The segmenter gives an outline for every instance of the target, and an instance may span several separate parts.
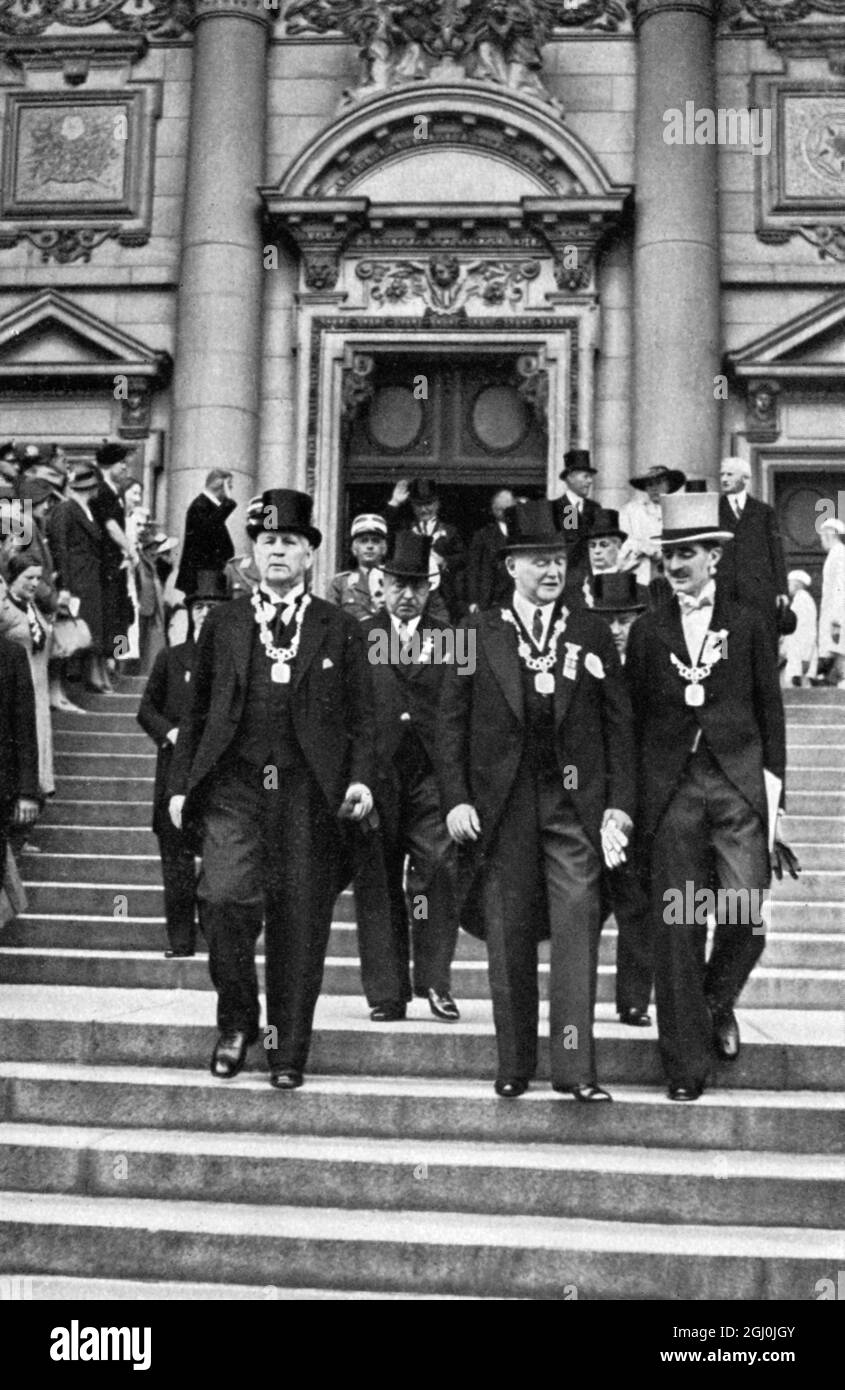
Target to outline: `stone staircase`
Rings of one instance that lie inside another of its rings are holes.
[[[165,961],[159,864],[148,818],[154,752],[134,720],[140,682],[127,678],[115,698],[93,697],[87,715],[58,717],[58,792],[23,863],[30,908],[0,939],[0,1272],[30,1278],[35,1298],[269,1298],[816,1299],[816,1281],[835,1277],[843,1262],[843,944],[845,940],[845,697],[836,691],[788,691],[790,840],[806,871],[777,890],[768,948],[742,999],[742,1058],[696,1106],[666,1100],[652,1030],[622,1029],[613,1010],[614,931],[603,933],[598,1015],[600,1075],[614,1088],[615,1104],[591,1109],[553,1095],[543,1079],[518,1103],[499,1102],[491,1092],[495,1061],[483,948],[463,934],[453,980],[463,1019],[451,1026],[436,1023],[419,1001],[406,1024],[372,1026],[359,986],[352,900],[339,899],[306,1087],[290,1096],[270,1091],[258,1048],[251,1069],[229,1084],[214,1082],[206,1068],[215,1034],[205,959]]]

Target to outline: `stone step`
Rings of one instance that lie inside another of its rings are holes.
[[[811,910],[814,902],[833,901],[845,904],[845,867],[835,870],[804,870],[796,880],[788,876],[776,885],[775,893],[778,900],[782,902],[803,903]]]
[[[78,700],[74,698],[74,703],[80,703],[88,715],[115,714],[128,714],[135,715],[139,704],[141,692],[134,693],[117,691],[112,694],[102,694],[86,693]],[[79,719],[85,716],[74,716]]]
[[[90,753],[102,756],[118,756],[124,753],[156,754],[156,746],[149,737],[136,723],[134,730],[103,730],[94,728],[54,731],[54,746],[56,753],[63,755]]]
[[[113,713],[107,709],[97,711],[86,711],[82,714],[74,714],[58,711],[52,711],[52,725],[55,738],[60,741],[67,733],[81,734],[126,733],[135,736],[141,733],[135,712]]]
[[[835,726],[822,723],[796,723],[790,718],[787,722],[787,746],[796,748],[806,745],[835,745],[838,741],[834,730]],[[845,719],[843,719],[841,728],[845,732]]]
[[[0,1263],[23,1273],[73,1274],[80,1269],[102,1278],[134,1278],[142,1269],[148,1279],[197,1279],[300,1286],[366,1287],[395,1291],[526,1296],[551,1300],[567,1297],[776,1300],[811,1299],[816,1283],[842,1262],[842,1233],[791,1227],[707,1226],[451,1213],[445,1222],[442,1213],[350,1211],[335,1207],[276,1207],[252,1204],[3,1192],[0,1196]]]
[[[75,855],[88,855],[96,857],[134,855],[158,858],[158,841],[150,828],[103,824],[98,826],[40,823],[28,839],[40,848],[45,858],[51,858],[58,854]],[[151,812],[148,807],[147,821],[151,821]]]
[[[215,1284],[192,1281],[148,1281],[141,1279],[106,1279],[51,1275],[40,1272],[24,1275],[16,1271],[0,1276],[12,1289],[19,1288],[21,1293],[11,1296],[40,1301],[54,1301],[63,1303],[133,1301],[147,1302],[192,1301],[205,1303],[211,1301],[359,1301],[363,1300],[394,1301],[470,1301],[470,1296],[423,1294],[406,1291],[393,1293],[368,1290],[306,1289],[279,1288],[273,1285]]]
[[[832,770],[842,770],[845,766],[845,747],[837,746],[832,740],[810,744],[803,743],[797,744],[787,740],[787,759],[788,777],[791,783],[793,773],[807,769]]]
[[[0,1054],[9,1060],[196,1067],[209,1057],[216,1037],[212,996],[200,990],[152,990],[33,985],[0,985]],[[464,1000],[461,1022],[449,1025],[434,1021],[424,1001],[414,1001],[408,1021],[391,1025],[371,1025],[364,998],[323,995],[318,1002],[309,1068],[312,1072],[346,1075],[495,1077],[496,1063],[491,1007],[487,1000]],[[738,1016],[744,1045],[737,1063],[713,1065],[716,1083],[734,1089],[840,1090],[845,1039],[842,1012],[739,1009]],[[599,1076],[607,1082],[664,1087],[654,1028],[633,1030],[617,1022],[610,1004],[598,1004],[596,1029]],[[541,1005],[539,1078],[548,1078],[547,1008]],[[262,1049],[259,1043],[251,1050],[248,1067],[264,1069]]]
[[[845,816],[828,816],[823,814],[813,815],[799,815],[790,813],[784,816],[783,832],[787,842],[816,843],[839,847],[845,846]]]
[[[125,889],[137,885],[159,886],[161,882],[160,857],[155,853],[145,855],[61,853],[49,851],[37,853],[24,853],[19,860],[21,876],[25,882],[48,882],[78,886],[82,884],[103,882],[116,883]]]
[[[46,949],[5,945],[0,948],[0,978],[7,984],[88,986],[101,988],[210,991],[212,987],[205,957],[165,960],[161,952]],[[749,1008],[832,1010],[842,1006],[845,970],[777,969],[757,966],[743,992],[743,1004]],[[456,959],[452,969],[452,988],[457,1002],[490,998],[486,962]],[[358,960],[352,958],[328,957],[323,972],[323,991],[329,995],[351,995],[361,990]],[[611,1003],[615,1000],[616,966],[607,964],[599,966],[597,1000]],[[540,998],[548,998],[548,965],[539,965]],[[259,965],[259,980],[264,987],[263,957]]]
[[[692,1107],[670,1102],[661,1089],[614,1084],[612,1105],[579,1108],[552,1092],[547,1083],[535,1083],[517,1104],[502,1104],[489,1083],[449,1078],[309,1075],[306,1085],[284,1104],[277,1103],[262,1073],[246,1072],[225,1086],[203,1069],[19,1061],[0,1063],[0,1118],[5,1122],[74,1125],[84,1116],[86,1124],[118,1130],[134,1127],[256,1134],[365,1137],[417,1142],[438,1134],[466,1141],[630,1146],[669,1149],[840,1154],[845,1150],[845,1092],[712,1090]]]
[[[792,810],[792,793],[803,792],[829,792],[840,793],[844,780],[842,768],[832,765],[830,757],[825,759],[825,765],[819,766],[806,765],[803,757],[801,765],[796,765],[791,759],[787,771],[787,803]]]
[[[816,815],[827,818],[845,816],[845,791],[827,791],[823,790],[809,791],[794,788],[788,773],[787,778],[787,804],[789,814],[793,816]]]
[[[348,1211],[465,1213],[648,1223],[683,1223],[693,1205],[709,1225],[788,1226],[826,1230],[845,1225],[845,1172],[839,1158],[826,1155],[710,1151],[578,1144],[433,1140],[334,1136],[197,1133],[188,1129],[121,1129],[6,1122],[0,1134],[0,1166],[6,1191],[75,1194],[108,1198],[153,1198],[173,1201],[227,1202],[236,1191],[240,1202],[273,1206],[340,1207]],[[557,1110],[578,1105],[572,1096],[551,1101]]]
[[[66,914],[38,915],[27,912],[6,925],[0,938],[5,946],[100,951],[163,951],[165,944],[165,925],[163,917],[138,918],[82,916],[74,918]],[[790,932],[775,930],[769,933],[763,960],[766,967],[836,970],[845,964],[845,943],[840,933]],[[346,959],[358,959],[357,930],[353,922],[336,920],[332,927],[328,955]],[[485,944],[462,931],[458,938],[455,959],[487,961]],[[611,920],[603,929],[600,942],[600,963],[612,964],[616,959],[617,931]],[[540,959],[547,959],[547,946],[540,944]],[[200,937],[200,953],[205,950]]]
[[[38,829],[55,825],[79,825],[103,827],[147,827],[151,824],[152,811],[151,807],[152,791],[151,786],[146,796],[136,801],[123,801],[99,799],[85,800],[69,800],[56,797],[46,803]]]
[[[133,778],[153,776],[155,767],[155,753],[147,739],[147,747],[140,752],[112,753],[84,752],[76,753],[57,752],[54,758],[56,778],[87,776],[93,778],[103,777],[108,778],[120,777]]]
[[[113,774],[107,775],[71,775],[57,774],[56,779],[56,794],[63,801],[92,800],[104,803],[115,801],[146,801],[149,805],[152,799],[154,780],[154,765],[151,765],[150,776],[125,777]]]

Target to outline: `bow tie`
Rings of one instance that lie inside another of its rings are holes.
[[[695,612],[713,607],[713,599],[708,596],[703,596],[699,598],[694,598],[684,595],[679,595],[678,598],[682,615],[686,616]]]

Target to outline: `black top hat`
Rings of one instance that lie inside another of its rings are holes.
[[[126,458],[130,451],[128,447],[115,442],[106,441],[97,449],[95,457],[99,468],[107,469]]]
[[[308,494],[286,488],[273,488],[264,491],[260,496],[252,499],[247,510],[246,531],[252,540],[263,532],[277,533],[290,532],[304,536],[316,548],[322,543],[322,533],[311,524],[313,500]]]
[[[407,530],[397,533],[394,549],[390,558],[382,567],[384,572],[395,576],[422,579],[428,579],[430,571],[430,556],[432,544],[431,537]]]
[[[427,505],[436,500],[439,496],[436,482],[431,478],[416,478],[411,481],[409,488],[409,499],[413,502]]]
[[[645,474],[630,478],[630,483],[633,488],[640,490],[645,490],[649,484],[662,479],[666,479],[666,491],[671,493],[676,491],[686,483],[686,476],[681,470],[669,468],[662,465],[655,465],[647,470]]]
[[[566,547],[567,536],[558,530],[553,503],[547,499],[526,501],[506,510],[504,516],[507,527],[507,539],[500,549],[500,553],[524,550]]]
[[[220,571],[206,570],[201,570],[197,572],[194,591],[186,596],[185,603],[188,607],[195,602],[226,601],[229,597],[227,581],[224,573]]]
[[[617,510],[609,509],[599,509],[595,515],[592,522],[587,528],[586,535],[587,541],[604,537],[617,536],[623,541],[627,539],[627,533],[622,530],[619,523],[619,514]]]
[[[639,596],[635,570],[621,573],[600,573],[594,576],[592,581],[594,598],[593,612],[625,612],[642,611],[646,606]]]
[[[572,471],[583,471],[593,474],[597,474],[597,470],[591,465],[589,449],[571,449],[564,453],[564,466],[559,476],[564,479]]]

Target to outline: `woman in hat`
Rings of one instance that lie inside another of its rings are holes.
[[[660,556],[661,509],[659,500],[662,495],[679,491],[686,483],[686,476],[681,470],[655,465],[642,474],[631,478],[630,485],[639,495],[620,509],[619,521],[627,535],[621,558],[621,568],[636,567],[637,583],[646,588],[661,571]]]
[[[79,600],[78,616],[85,622],[91,633],[91,647],[84,654],[84,677],[87,688],[99,692],[108,688],[103,653],[103,610],[101,568],[103,534],[92,513],[90,504],[98,489],[99,482],[95,469],[88,463],[78,463],[69,474],[69,496],[52,510],[48,523],[48,538],[56,569],[58,587]]]
[[[827,551],[822,573],[822,591],[819,621],[819,659],[832,658],[830,682],[845,687],[845,523],[835,517],[820,524],[819,532],[823,548]]]
[[[173,752],[190,693],[198,639],[206,618],[212,609],[227,598],[227,587],[223,575],[212,572],[199,572],[196,591],[187,597],[186,605],[171,609],[168,616],[168,640],[171,644],[156,656],[137,714],[139,725],[156,743],[158,750],[154,791],[152,827],[157,837],[161,859],[168,947],[165,952],[167,958],[193,956],[195,951],[197,914],[194,850],[185,835],[172,824],[168,812],[167,784]],[[188,615],[188,632],[185,640],[178,644],[173,638],[184,616],[186,606]]]
[[[48,668],[51,626],[35,604],[35,595],[42,576],[42,568],[24,551],[11,557],[8,567],[8,580],[0,579],[0,632],[26,650],[34,687],[38,752],[39,795],[46,797],[54,795],[53,746],[49,696]]]

